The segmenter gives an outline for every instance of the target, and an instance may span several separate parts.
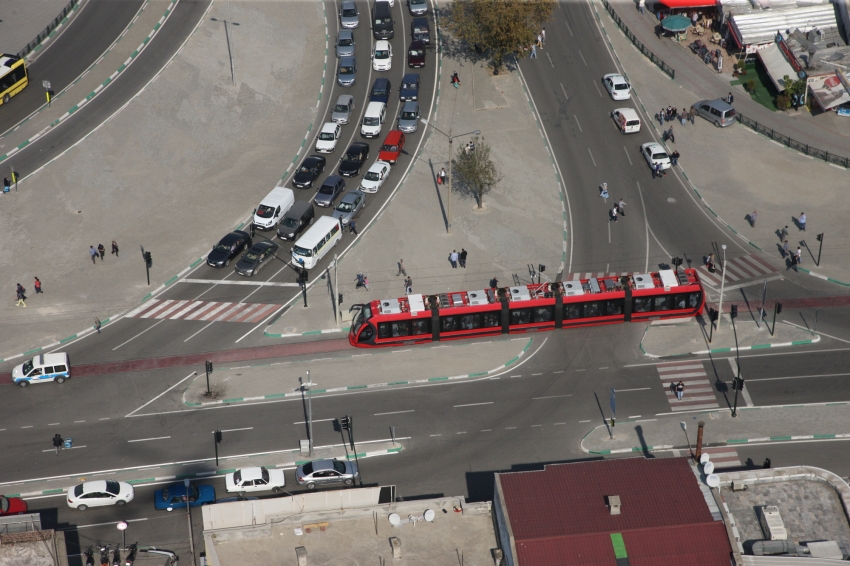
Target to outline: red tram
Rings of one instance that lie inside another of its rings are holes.
[[[352,322],[348,341],[355,347],[374,347],[415,344],[427,342],[562,328],[695,316],[701,312],[705,301],[703,289],[696,270],[687,269],[586,279],[430,295],[409,295],[402,298],[377,301],[352,306],[350,310],[359,310]]]

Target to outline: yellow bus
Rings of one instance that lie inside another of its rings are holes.
[[[24,89],[28,84],[28,76],[24,60],[16,55],[10,54],[2,54],[0,57],[0,104],[5,104],[9,102],[10,98]]]

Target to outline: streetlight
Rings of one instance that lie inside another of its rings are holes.
[[[230,64],[232,83],[235,87],[235,80],[234,67],[231,47],[231,43],[229,39],[228,23],[235,26],[239,26],[240,24],[227,19],[209,18],[213,21],[218,22],[223,22],[225,27],[226,37],[227,44]]]
[[[122,534],[122,548],[126,549],[126,530],[128,527],[128,523],[125,521],[119,521],[116,526]]]
[[[453,140],[457,138],[469,135],[480,135],[480,130],[477,130],[462,134],[452,136],[452,130],[450,129],[448,134],[444,132],[423,118],[419,120],[424,124],[431,127],[438,132],[445,136],[449,142],[449,154],[448,189],[447,225],[447,233],[452,234],[451,198],[452,188],[452,170],[453,148]]]
[[[311,396],[311,389],[315,384],[310,381],[309,370],[306,372],[307,376],[307,383],[303,382],[299,377],[300,385],[300,389],[307,392],[308,408],[308,433],[309,455],[312,459],[313,455],[313,432],[312,419]]]
[[[723,257],[721,269],[721,291],[718,312],[717,328],[719,332],[720,323],[722,319],[722,307],[724,290],[725,282],[725,254],[727,246],[724,244],[720,247],[722,247],[723,253]]]

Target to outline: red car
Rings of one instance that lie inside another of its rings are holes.
[[[403,149],[405,142],[405,134],[399,130],[390,130],[380,149],[378,160],[395,164],[399,157]]]
[[[420,68],[425,67],[425,45],[423,41],[415,40],[411,42],[408,51],[408,66],[412,68]]]
[[[8,498],[4,496],[0,496],[0,516],[22,514],[27,512],[28,508],[27,504],[23,499],[14,497]]]

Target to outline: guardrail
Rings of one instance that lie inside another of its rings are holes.
[[[58,26],[73,9],[78,4],[79,0],[70,0],[66,6],[62,10],[46,28],[41,32],[31,41],[27,44],[25,48],[18,53],[19,57],[24,58],[38,47]]]
[[[830,163],[842,166],[846,168],[850,168],[850,158],[831,153],[798,141],[788,136],[778,132],[743,115],[738,112],[737,117],[741,123],[766,136],[770,139],[804,154],[824,161]]]
[[[641,42],[637,38],[615,12],[611,4],[606,0],[601,0],[607,11],[618,26],[629,40],[634,44],[637,49],[661,69],[665,73],[669,75],[671,79],[675,79],[675,70],[667,64],[650,50]]]

